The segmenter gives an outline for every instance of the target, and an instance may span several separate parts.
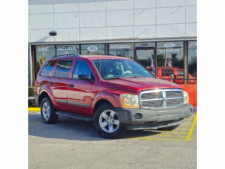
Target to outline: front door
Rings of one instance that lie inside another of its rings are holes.
[[[156,64],[155,59],[155,52],[154,47],[136,47],[135,52],[135,60],[139,63],[145,67],[152,67],[152,71],[154,72],[155,75],[156,71],[155,64]]]
[[[67,96],[68,100],[68,104],[69,112],[74,113],[85,115],[90,115],[90,110],[91,106],[94,96],[92,92],[94,90],[93,87],[95,83],[94,80],[90,82],[90,81],[83,80],[79,79],[79,76],[82,75],[88,75],[93,77],[91,69],[89,65],[86,61],[82,60],[77,60],[75,66],[71,79],[68,79],[68,94]]]

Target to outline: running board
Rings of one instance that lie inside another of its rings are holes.
[[[94,118],[82,115],[75,114],[67,112],[57,111],[59,112],[56,112],[57,115],[62,116],[69,117],[80,120],[88,121],[92,121],[93,119]]]

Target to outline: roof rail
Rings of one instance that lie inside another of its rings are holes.
[[[79,57],[81,55],[77,54],[66,54],[62,55],[53,56],[50,58],[55,58],[69,56],[74,56]]]

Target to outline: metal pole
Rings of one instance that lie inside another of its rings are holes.
[[[183,47],[184,45],[184,77],[185,81],[184,79],[184,84],[188,84],[188,79],[187,81],[188,77],[188,41],[184,41],[183,45],[184,43]]]

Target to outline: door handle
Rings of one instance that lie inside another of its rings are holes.
[[[72,84],[68,84],[68,87],[74,87],[74,85]]]
[[[54,85],[54,83],[53,82],[49,82],[49,85]]]

